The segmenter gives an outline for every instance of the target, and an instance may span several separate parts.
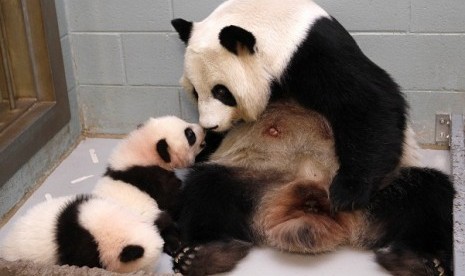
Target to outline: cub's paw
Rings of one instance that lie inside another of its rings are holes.
[[[187,246],[179,250],[179,251],[173,258],[173,269],[175,273],[180,273],[184,275],[199,275],[190,270],[194,261],[197,255],[197,253],[200,249],[201,247],[200,246],[192,247]]]
[[[329,189],[330,197],[331,209],[333,213],[340,211],[349,211],[359,209],[366,207],[369,203],[371,196],[371,188],[372,184],[359,179],[350,178],[344,174],[339,172],[334,179]]]

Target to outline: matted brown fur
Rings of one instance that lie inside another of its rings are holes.
[[[271,191],[266,194],[259,205],[257,214],[254,218],[253,226],[255,231],[260,234],[263,243],[286,251],[302,253],[318,253],[333,250],[339,246],[350,243],[360,230],[363,223],[363,217],[360,212],[340,213],[332,215],[330,211],[330,205],[327,190],[328,183],[304,180],[288,183]]]

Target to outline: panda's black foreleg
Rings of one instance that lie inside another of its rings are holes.
[[[360,209],[366,207],[369,203],[373,195],[379,188],[384,179],[393,173],[399,165],[402,155],[404,135],[404,126],[400,122],[404,121],[403,115],[393,115],[385,114],[376,116],[369,112],[365,115],[373,118],[360,118],[364,121],[355,121],[351,117],[359,118],[361,115],[355,112],[352,116],[346,115],[350,118],[338,119],[335,121],[331,121],[333,128],[336,150],[340,163],[340,167],[337,174],[330,185],[330,200],[333,211],[339,211]],[[396,125],[394,121],[400,121]]]
[[[164,241],[163,252],[173,257],[180,249],[182,245],[181,242],[181,235],[179,230],[169,214],[165,212],[161,212],[157,219],[155,223],[160,233],[160,234]]]
[[[186,275],[195,276],[216,274],[231,271],[237,264],[241,260],[246,256],[252,247],[251,243],[235,239],[231,239],[229,240],[225,240],[215,241],[204,244],[188,246],[183,247],[173,258],[173,267],[174,271]]]
[[[205,141],[206,145],[205,148],[196,156],[195,161],[196,163],[203,162],[207,161],[212,154],[217,150],[226,134],[227,133],[222,133],[211,131],[206,132]]]

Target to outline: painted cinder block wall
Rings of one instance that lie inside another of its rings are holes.
[[[215,0],[64,0],[70,48],[77,83],[76,88],[83,127],[85,132],[93,134],[116,134],[125,133],[147,117],[168,114],[177,115],[189,120],[196,120],[196,109],[181,90],[178,81],[182,73],[184,47],[170,25],[170,20],[179,17],[191,20],[201,20],[223,1]],[[436,112],[463,113],[465,106],[465,0],[362,0],[352,1],[330,0],[316,0],[319,4],[342,23],[353,35],[366,55],[389,72],[401,86],[411,106],[411,121],[422,144],[434,144],[434,116]]]

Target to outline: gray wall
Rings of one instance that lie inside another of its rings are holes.
[[[170,24],[172,18],[181,17],[191,20],[199,20],[207,16],[222,0],[56,0],[64,2],[68,35],[64,35],[64,45],[69,45],[73,63],[66,67],[70,71],[74,70],[82,124],[87,133],[124,134],[149,116],[172,114],[191,120],[196,120],[196,112],[190,101],[184,97],[178,83],[182,70],[184,45],[179,41]],[[353,1],[331,0],[316,1],[349,29],[367,55],[393,75],[402,87],[411,105],[411,120],[422,143],[433,143],[434,117],[435,112],[449,112],[463,113],[465,104],[465,0],[363,0]]]

